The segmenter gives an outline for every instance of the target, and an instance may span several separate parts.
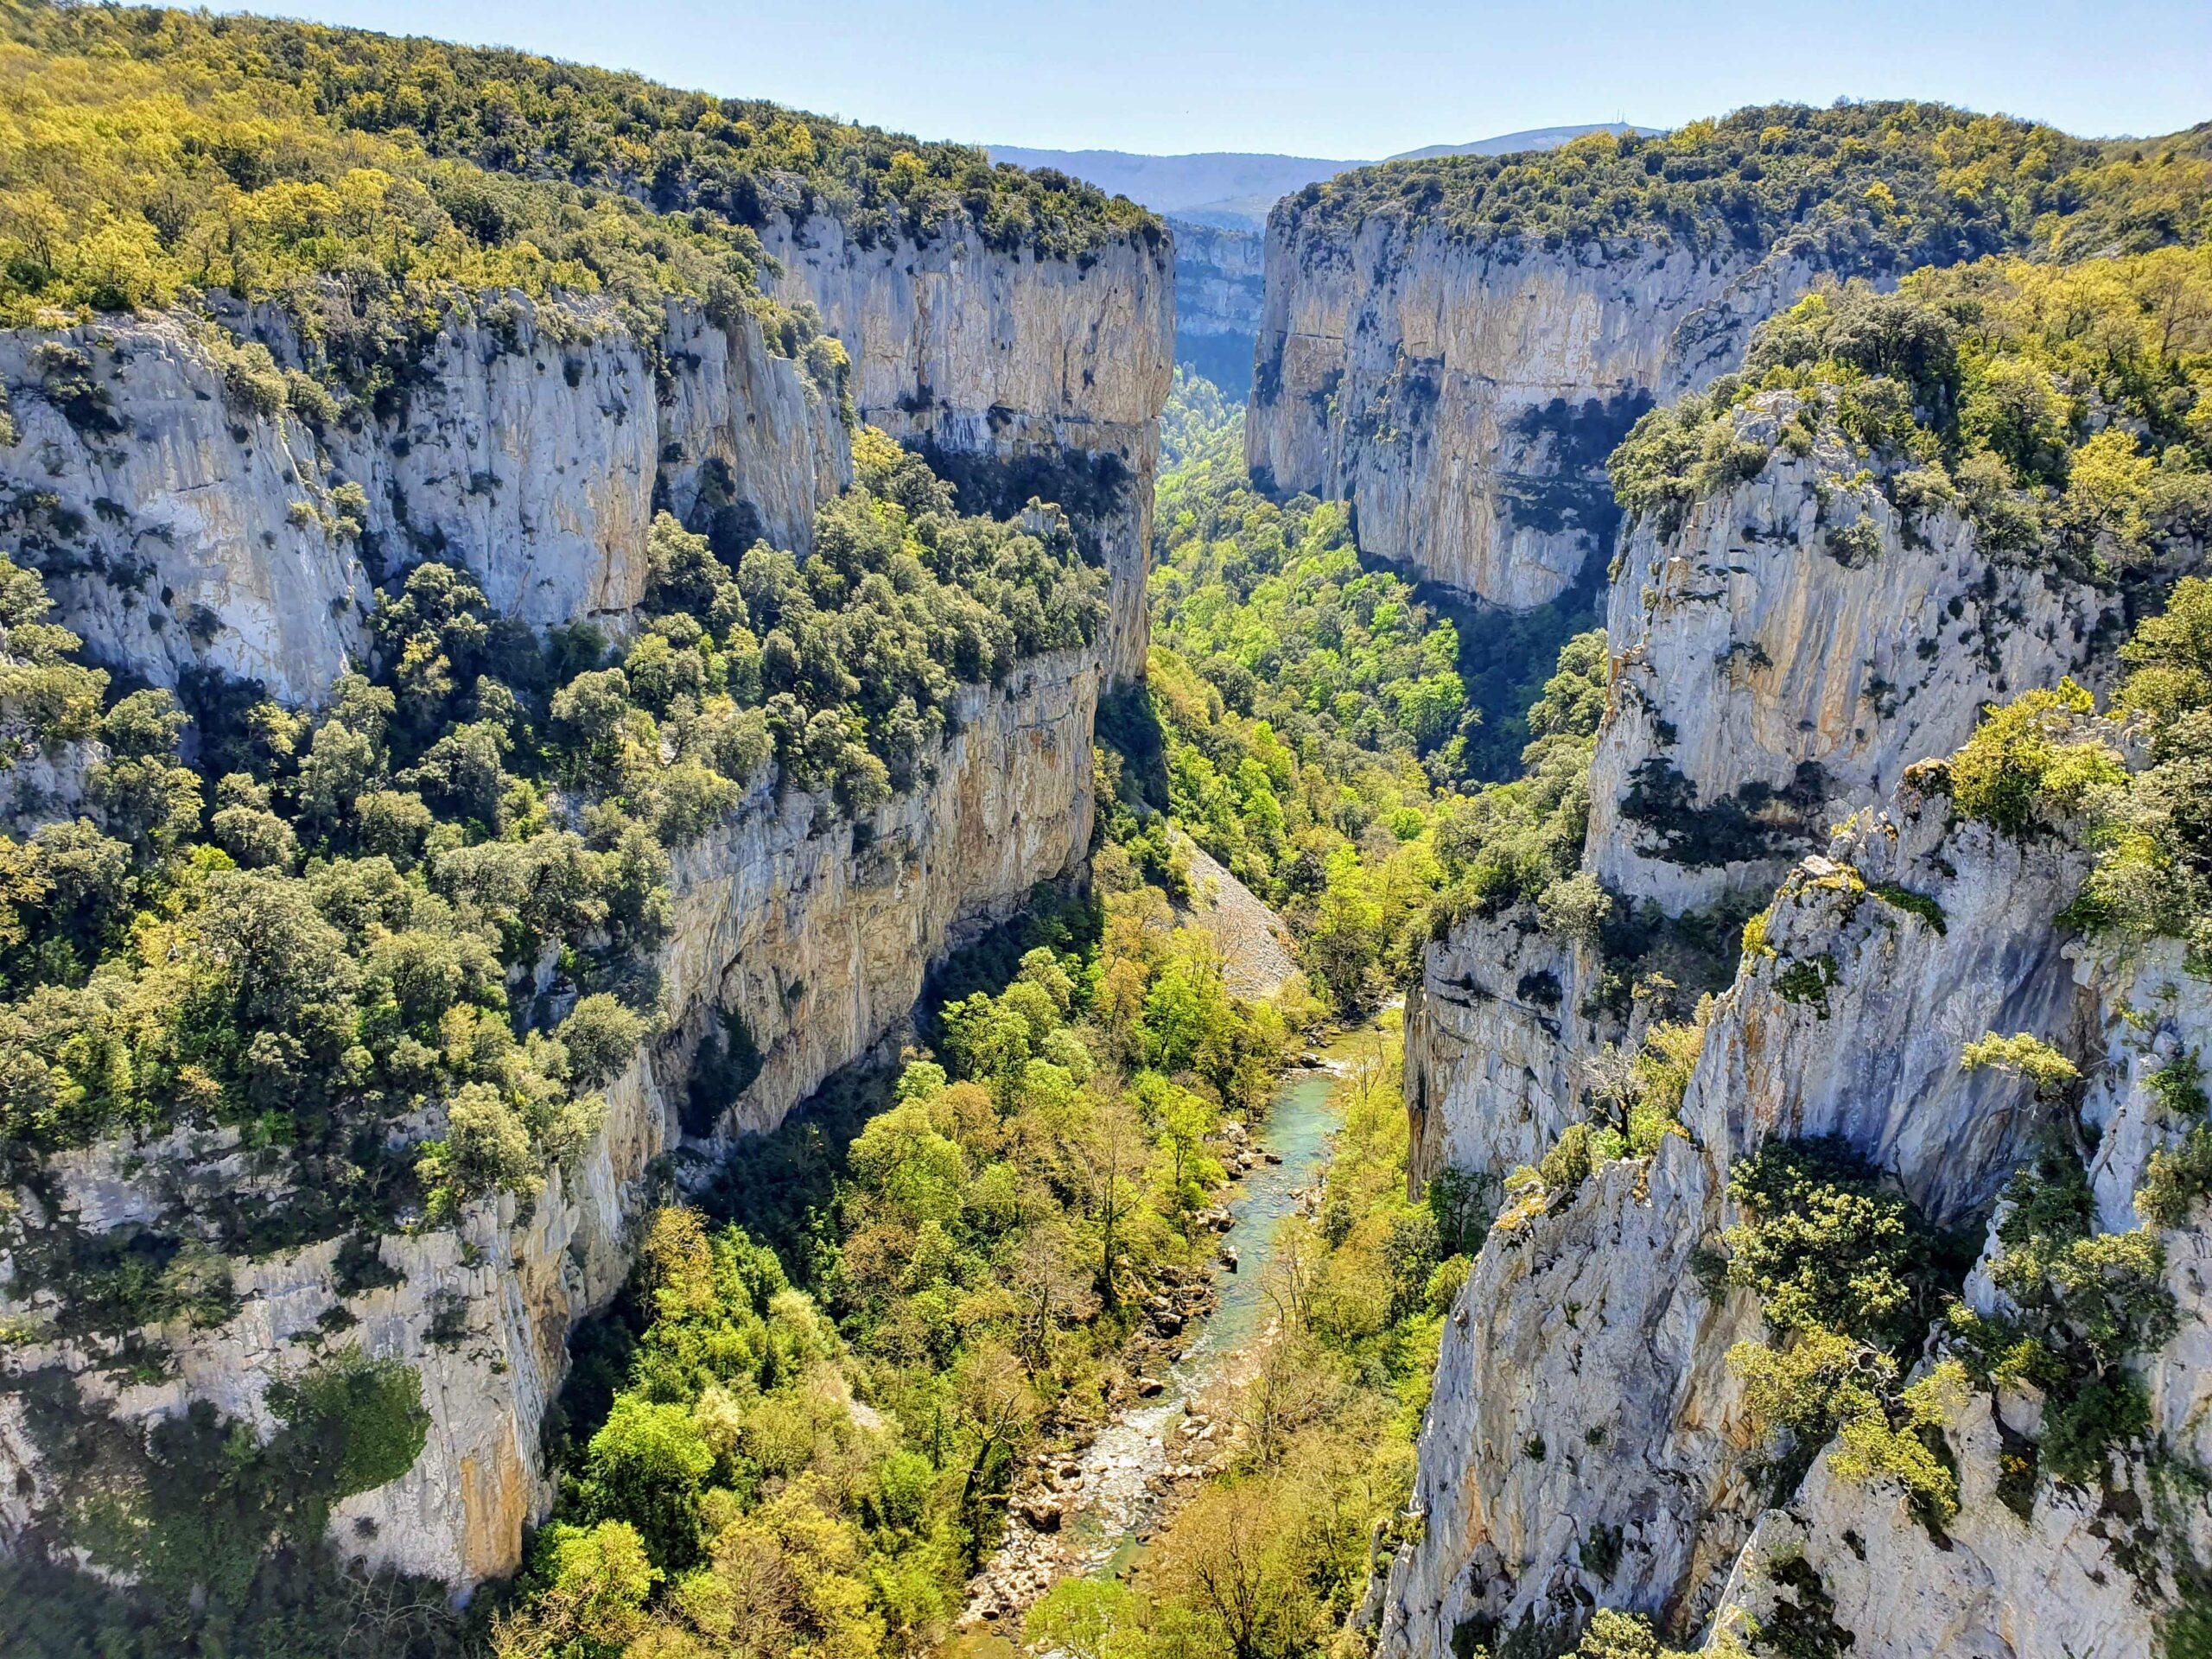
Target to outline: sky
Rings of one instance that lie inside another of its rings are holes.
[[[2046,120],[2082,136],[2154,135],[2212,119],[2212,0],[1845,0],[1672,3],[1668,0],[1368,0],[1357,5],[1306,0],[283,0],[245,9],[540,52],[727,95],[756,97],[937,138],[1062,149],[1108,148],[1159,153],[1228,149],[1356,160],[1538,126],[1622,119],[1662,128],[1751,103],[1919,96]]]

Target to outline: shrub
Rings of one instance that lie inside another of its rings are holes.
[[[1950,761],[1951,793],[1958,810],[2019,840],[2050,832],[2085,809],[2097,792],[2123,785],[2127,777],[2115,753],[2100,739],[2078,735],[2094,705],[2088,693],[2069,678],[2056,691],[2031,691],[1986,716],[1974,736]]]

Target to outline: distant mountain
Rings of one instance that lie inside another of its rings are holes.
[[[1051,168],[1132,199],[1161,213],[1221,229],[1262,229],[1274,201],[1307,184],[1370,162],[1259,153],[1207,152],[1161,156],[1110,150],[1057,150],[996,144],[985,146],[992,159],[1032,168]],[[1385,160],[1417,159],[1454,154],[1496,154],[1550,149],[1581,135],[1603,130],[1622,133],[1653,130],[1617,123],[1550,127],[1516,132],[1466,143],[1429,146]]]
[[[1159,213],[1177,214],[1235,199],[1261,200],[1260,218],[1264,219],[1267,205],[1309,182],[1364,163],[1359,162],[1266,154],[1212,152],[1160,156],[1109,150],[1067,151],[991,144],[986,147],[993,160],[1031,168],[1051,168],[1128,197]]]
[[[1426,159],[1452,155],[1500,155],[1552,149],[1582,136],[1606,130],[1618,136],[1655,132],[1625,122],[1549,127],[1522,130],[1460,144],[1433,145],[1400,153],[1385,159],[1390,161]]]

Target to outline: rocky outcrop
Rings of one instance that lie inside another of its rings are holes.
[[[1839,1136],[1898,1181],[1924,1214],[1943,1225],[1986,1211],[2045,1122],[2027,1084],[1999,1071],[1961,1071],[1961,1049],[1992,1031],[2030,1033],[2072,1052],[2091,1042],[2093,1006],[2076,986],[2060,933],[2050,924],[2079,887],[2083,861],[2047,842],[2022,845],[1979,823],[1951,821],[1948,801],[1904,790],[1889,813],[1862,812],[1837,830],[1828,850],[1791,870],[1760,921],[1732,995],[1700,1065],[1684,1119],[1699,1144],[1747,1154],[1768,1140]]]
[[[1220,959],[1224,986],[1232,995],[1259,1002],[1276,998],[1300,974],[1295,955],[1296,943],[1287,925],[1231,872],[1179,831],[1173,834],[1173,845],[1188,861],[1187,893],[1172,906],[1177,925],[1197,928],[1210,939]]]
[[[773,1124],[828,1077],[893,1032],[916,1002],[926,969],[963,936],[1023,903],[1033,884],[1071,870],[1086,851],[1092,811],[1090,739],[1101,674],[1095,651],[1033,658],[997,689],[964,688],[933,780],[853,823],[823,798],[760,782],[730,821],[677,855],[673,928],[658,957],[668,1033],[607,1088],[606,1118],[571,1178],[555,1169],[529,1204],[505,1198],[472,1208],[458,1227],[390,1233],[377,1246],[390,1286],[348,1292],[333,1242],[232,1265],[238,1313],[213,1330],[159,1329],[175,1364],[160,1382],[134,1382],[92,1367],[84,1350],[67,1342],[17,1344],[7,1361],[19,1376],[52,1366],[73,1373],[84,1406],[143,1421],[201,1398],[268,1430],[267,1387],[308,1365],[334,1323],[371,1357],[402,1358],[419,1370],[432,1425],[425,1450],[405,1478],[341,1504],[331,1534],[347,1554],[466,1586],[515,1570],[526,1524],[543,1516],[554,1495],[538,1433],[567,1367],[566,1339],[577,1319],[611,1297],[628,1270],[632,1220],[670,1186],[671,1156],[688,1140],[697,1152]],[[130,1222],[189,1233],[194,1191],[239,1179],[245,1166],[235,1134],[179,1134],[156,1146],[111,1143],[58,1160],[54,1213],[39,1217],[99,1234]],[[758,1072],[727,1110],[702,1123],[686,1092],[700,1041],[728,1018],[741,1023],[759,1053]],[[0,1412],[0,1491],[29,1496],[0,1512],[0,1525],[22,1526],[41,1497],[41,1454],[17,1408]],[[35,1294],[0,1306],[8,1319],[37,1322],[51,1306]]]
[[[1250,389],[1254,346],[1265,303],[1264,237],[1261,232],[1170,219],[1169,226],[1175,245],[1176,356],[1221,387],[1232,399],[1244,401]]]
[[[1971,734],[1983,705],[2073,676],[2095,684],[2125,620],[2122,594],[1985,551],[1977,525],[1953,504],[1909,512],[1892,503],[1903,463],[1857,450],[1828,424],[1802,455],[1780,445],[1801,404],[1796,393],[1764,393],[1730,413],[1738,443],[1769,453],[1757,475],[1693,501],[1677,525],[1653,512],[1630,527],[1614,568],[1606,624],[1614,664],[1611,706],[1593,765],[1587,865],[1605,886],[1679,913],[1738,893],[1763,892],[1841,815],[1887,796],[1915,760],[1952,752]]]
[[[1424,949],[1422,976],[1408,996],[1403,1075],[1410,1128],[1409,1179],[1416,1192],[1447,1166],[1496,1179],[1519,1165],[1533,1163],[1575,1116],[1575,1064],[1601,1040],[1582,1005],[1594,965],[1589,952],[1538,928],[1531,908],[1523,906],[1500,918],[1469,918]]]
[[[2131,1362],[2149,1387],[2158,1457],[2131,1451],[2113,1459],[2108,1477],[2093,1487],[2019,1480],[2020,1451],[2037,1427],[2041,1408],[2029,1390],[1968,1395],[1942,1431],[1959,1483],[1959,1510],[1936,1533],[1915,1515],[1899,1491],[1842,1478],[1822,1458],[1787,1504],[1764,1513],[1732,1572],[1723,1600],[1729,1623],[1812,1618],[1852,1637],[1853,1650],[1925,1659],[1962,1654],[1978,1659],[2074,1659],[2075,1655],[2140,1656],[2164,1651],[2161,1622],[2184,1585],[2181,1576],[2212,1547],[2212,1521],[2199,1488],[2173,1478],[2175,1463],[2201,1468],[2207,1455],[2212,1351],[2208,1351],[2206,1265],[2212,1254],[2201,1210],[2190,1224],[2161,1236],[2180,1328],[2159,1351]],[[2075,973],[2088,1015],[2086,1052],[2104,1057],[2092,1073],[2081,1116],[2100,1132],[2090,1170],[2101,1231],[2125,1232],[2139,1225],[2133,1198],[2153,1150],[2178,1140],[2185,1128],[2158,1101],[2148,1075],[2212,1040],[2212,1000],[2202,980],[2182,970],[2178,946],[2158,942],[2131,963],[2084,956]],[[1967,1298],[1986,1313],[1995,1296],[1979,1272],[1967,1280]]]
[[[1269,218],[1265,299],[1246,441],[1248,463],[1262,486],[1351,502],[1363,550],[1493,604],[1523,610],[1560,596],[1611,549],[1618,518],[1605,472],[1605,459],[1641,413],[1736,364],[1751,327],[1807,290],[1817,271],[1802,258],[1735,251],[1702,255],[1654,244],[1544,250],[1519,241],[1458,238],[1444,226],[1381,215],[1363,219],[1347,238],[1288,200]]]
[[[2212,1039],[2211,1005],[2171,960],[2122,980],[2075,962],[2053,920],[2080,879],[2078,855],[2004,840],[1907,787],[1885,813],[1865,812],[1838,830],[1827,853],[1794,868],[1751,936],[1734,986],[1716,1002],[1681,1110],[1688,1137],[1665,1139],[1654,1156],[1604,1164],[1573,1194],[1516,1202],[1486,1240],[1444,1333],[1415,1488],[1421,1531],[1394,1563],[1382,1617],[1382,1652],[1442,1657],[1456,1638],[1494,1640],[1522,1626],[1570,1630],[1592,1605],[1646,1611],[1688,1634],[1753,1592],[1730,1584],[1791,1524],[1773,1519],[1726,1354],[1760,1330],[1755,1306],[1700,1277],[1694,1255],[1734,1219],[1726,1196],[1730,1166],[1770,1138],[1840,1135],[1942,1223],[1983,1214],[2049,1115],[2021,1079],[1959,1069],[1962,1045],[1990,1031],[2026,1032],[2074,1052],[2111,1056],[2084,1116],[2105,1128],[2093,1180],[2121,1227],[2148,1152],[2179,1132],[2157,1122],[2142,1073],[2180,1045]],[[1491,1168],[1583,1115],[1563,1095],[1566,1060],[1536,1052],[1526,999],[1472,1000],[1459,1014],[1480,1081],[1457,1097],[1474,1116],[1441,1131],[1443,1155]],[[1431,1027],[1439,975],[1544,958],[1571,978],[1577,970],[1537,933],[1502,951],[1496,924],[1433,949],[1421,995]],[[2159,1408],[2177,1445],[2202,1434],[2199,1369],[2175,1365]],[[1850,1489],[1874,1516],[1828,1527],[1836,1550],[1877,1535],[1904,1501],[1877,1488]],[[2056,1493],[2046,1520],[2055,1549],[2090,1522]],[[1978,1618],[2025,1570],[2005,1561],[1961,1618]],[[1844,1503],[1816,1479],[1789,1506],[1793,1516]],[[2174,1242],[2174,1281],[2196,1280],[2199,1243]],[[1931,1552],[1961,1597],[1971,1564]],[[1857,1626],[1884,1653],[1891,1611]],[[2164,1015],[2147,1042],[2138,1033],[2150,1008]],[[1886,1594],[1880,1572],[1860,1577],[1871,1597]],[[2203,1344],[2189,1319],[2176,1343]],[[1976,1453],[1955,1436],[1963,1471]],[[2063,1651],[2034,1644],[1989,1654]]]
[[[939,472],[961,485],[964,509],[1008,512],[1035,495],[1062,505],[1113,578],[1111,632],[1103,658],[1112,684],[1141,677],[1149,634],[1143,594],[1158,446],[1156,417],[1166,399],[1173,365],[1175,295],[1166,243],[1140,235],[1069,261],[1039,257],[1030,249],[998,252],[971,226],[948,226],[926,243],[854,241],[834,218],[773,219],[762,232],[784,300],[813,304],[854,362],[853,396],[861,418],[921,448]]]
[[[1725,1365],[1729,1345],[1758,1332],[1757,1310],[1744,1294],[1716,1297],[1700,1282],[1693,1261],[1719,1206],[1715,1163],[1677,1137],[1649,1160],[1619,1160],[1596,1173],[1563,1208],[1502,1220],[1485,1243],[1449,1319],[1421,1440],[1413,1508],[1420,1531],[1392,1564],[1382,1616],[1382,1653],[1445,1656],[1520,1629],[1571,1630],[1588,1605],[1669,1606],[1687,1586],[1726,1570],[1758,1505],[1748,1483],[1739,1385]]]
[[[467,563],[495,607],[538,626],[593,620],[618,631],[645,591],[647,528],[660,505],[708,528],[719,513],[741,549],[755,535],[804,550],[817,505],[850,480],[850,464],[835,397],[792,359],[775,355],[749,314],[721,327],[686,301],[669,304],[659,362],[595,302],[540,303],[514,294],[449,310],[389,405],[310,425],[268,374],[257,380],[232,338],[168,316],[105,321],[67,331],[0,333],[0,372],[16,425],[16,442],[0,448],[0,528],[46,575],[60,620],[82,636],[95,659],[164,685],[196,669],[257,682],[286,702],[317,700],[350,657],[363,653],[374,580],[431,553]],[[273,311],[235,319],[283,365],[300,360],[296,331]]]

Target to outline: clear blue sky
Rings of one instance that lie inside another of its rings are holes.
[[[1624,118],[1661,127],[1753,102],[1915,95],[2042,118],[2082,135],[2162,133],[2212,118],[2212,0],[1823,0],[1823,3],[1670,3],[1669,0],[1369,0],[1363,5],[1301,0],[979,0],[964,5],[939,0],[481,0],[465,6],[416,0],[276,0],[247,9],[534,50],[730,95],[754,96],[937,137],[1058,148],[1260,150],[1353,159],[1541,125]]]

